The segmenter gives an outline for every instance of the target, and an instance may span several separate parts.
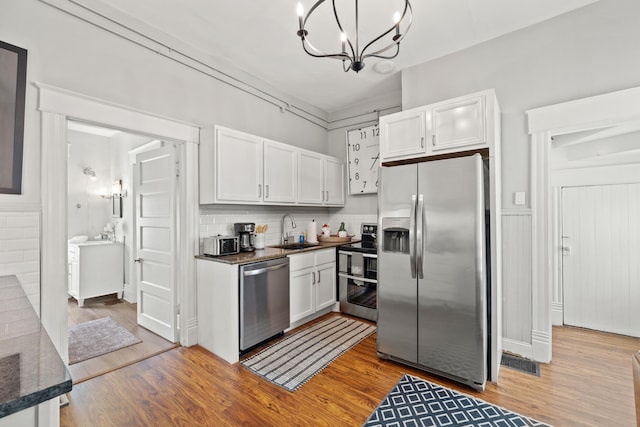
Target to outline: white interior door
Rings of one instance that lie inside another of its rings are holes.
[[[176,201],[177,175],[176,152],[174,145],[167,144],[161,148],[151,150],[136,155],[136,163],[134,169],[134,192],[136,199],[137,299],[137,321],[142,326],[172,342],[176,342],[178,338],[177,325],[176,257],[177,253],[176,230]]]
[[[640,324],[637,320],[640,306],[640,184],[624,184],[562,188],[563,303],[564,324],[633,336],[640,337]]]

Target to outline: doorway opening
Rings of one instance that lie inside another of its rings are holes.
[[[199,127],[191,124],[170,119],[41,83],[36,83],[39,92],[38,109],[41,114],[41,175],[47,178],[42,180],[42,201],[40,293],[41,319],[63,360],[68,361],[68,302],[67,298],[68,266],[66,257],[60,255],[68,251],[67,220],[67,123],[69,119],[142,135],[150,135],[163,140],[181,142],[178,146],[182,163],[179,185],[180,197],[177,204],[177,250],[174,254],[176,265],[176,276],[181,286],[175,309],[176,316],[175,329],[180,331],[180,345],[189,346],[197,343],[197,324],[195,296],[195,257],[197,246],[199,212],[198,197],[198,157]]]
[[[68,120],[67,125],[68,158],[67,223],[69,280],[68,285],[68,308],[70,371],[75,384],[176,347],[177,336],[173,330],[167,331],[167,322],[174,329],[171,319],[176,317],[173,301],[164,309],[165,321],[159,322],[139,310],[140,289],[149,279],[141,280],[140,270],[154,268],[153,262],[142,264],[139,232],[142,206],[152,209],[163,201],[161,192],[156,191],[150,196],[155,202],[137,202],[140,191],[137,169],[141,160],[164,146],[169,152],[176,153],[175,147],[154,137]],[[175,233],[176,210],[173,202],[171,211],[167,213],[167,220],[172,226],[167,239],[154,242],[169,257],[177,252]],[[177,293],[175,278],[165,281],[165,287],[173,290],[174,300]],[[153,177],[156,182],[174,168],[168,168]],[[128,343],[122,328],[138,339]],[[177,199],[178,187],[173,184],[171,200]],[[93,345],[85,345],[84,341],[93,341]],[[172,277],[170,270],[164,277]]]

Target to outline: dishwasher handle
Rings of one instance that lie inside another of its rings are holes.
[[[246,276],[252,276],[262,274],[269,271],[277,270],[282,268],[286,268],[288,265],[288,263],[284,263],[276,265],[262,268],[251,270],[243,270],[243,275]]]

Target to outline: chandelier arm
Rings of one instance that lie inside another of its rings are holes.
[[[406,0],[405,8],[401,17],[399,21],[393,26],[388,30],[377,37],[366,45],[362,50],[360,54],[362,60],[368,57],[375,56],[393,47],[393,45],[398,45],[404,39],[405,35],[411,27],[412,21],[412,9],[410,4],[408,0]],[[388,45],[370,54],[365,55],[365,51],[372,45],[376,42],[384,37],[393,31],[394,29],[399,28],[400,23],[404,20],[408,10],[410,12],[408,17],[409,21],[405,30],[403,34],[398,38]],[[385,59],[390,59],[396,56],[394,56]]]
[[[335,19],[338,27],[341,33],[346,35],[346,34],[343,28],[337,13],[336,5],[335,4],[335,0],[332,0],[332,5]],[[356,51],[355,51],[351,41],[349,38],[346,38],[346,41],[349,46],[350,50],[351,50],[352,58],[355,58],[356,54]]]
[[[307,20],[316,8],[322,4],[325,0],[318,0],[310,9],[307,13],[303,21],[303,27],[300,29],[304,29],[306,25]]]
[[[400,47],[401,46],[397,45],[396,50],[394,54],[389,56],[381,55],[377,53],[368,54],[363,57],[362,59],[364,62],[364,59],[372,57],[376,58],[385,59],[392,59],[396,57],[399,53]]]
[[[349,57],[347,53],[333,54],[327,54],[322,52],[317,49],[305,39],[302,43],[303,49],[308,55],[319,58],[330,58],[342,60],[347,60],[351,61],[351,57]]]

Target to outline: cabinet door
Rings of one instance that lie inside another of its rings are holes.
[[[227,202],[245,202],[258,203],[262,201],[263,189],[262,181],[263,149],[263,141],[258,137],[229,129],[219,128],[216,135],[216,159],[215,163],[216,185],[216,200]]]
[[[293,147],[273,142],[265,141],[263,148],[264,160],[263,164],[264,172],[264,182],[263,201],[266,203],[294,203],[296,199],[297,178],[296,174],[297,152]]]
[[[403,159],[426,155],[425,128],[428,118],[426,108],[417,108],[381,117],[380,120],[380,154],[382,162],[387,161]]]
[[[323,158],[321,155],[305,151],[298,153],[298,177],[297,181],[298,185],[298,203],[307,204],[322,205],[324,198],[323,167]]]
[[[315,282],[315,270],[311,268],[309,269],[299,270],[290,272],[290,322],[292,323],[314,313],[315,312],[314,303],[313,283]]]
[[[317,311],[333,305],[336,301],[336,262],[324,264],[317,267],[316,282],[315,288],[316,310]]]
[[[344,169],[344,164],[336,159],[330,158],[324,158],[324,204],[329,205],[339,205],[343,206],[345,202]]]
[[[456,101],[436,104],[432,106],[433,122],[433,131],[431,145],[431,151],[436,152],[445,151],[450,149],[471,148],[478,148],[486,144],[485,127],[485,96],[475,96],[470,98]]]

